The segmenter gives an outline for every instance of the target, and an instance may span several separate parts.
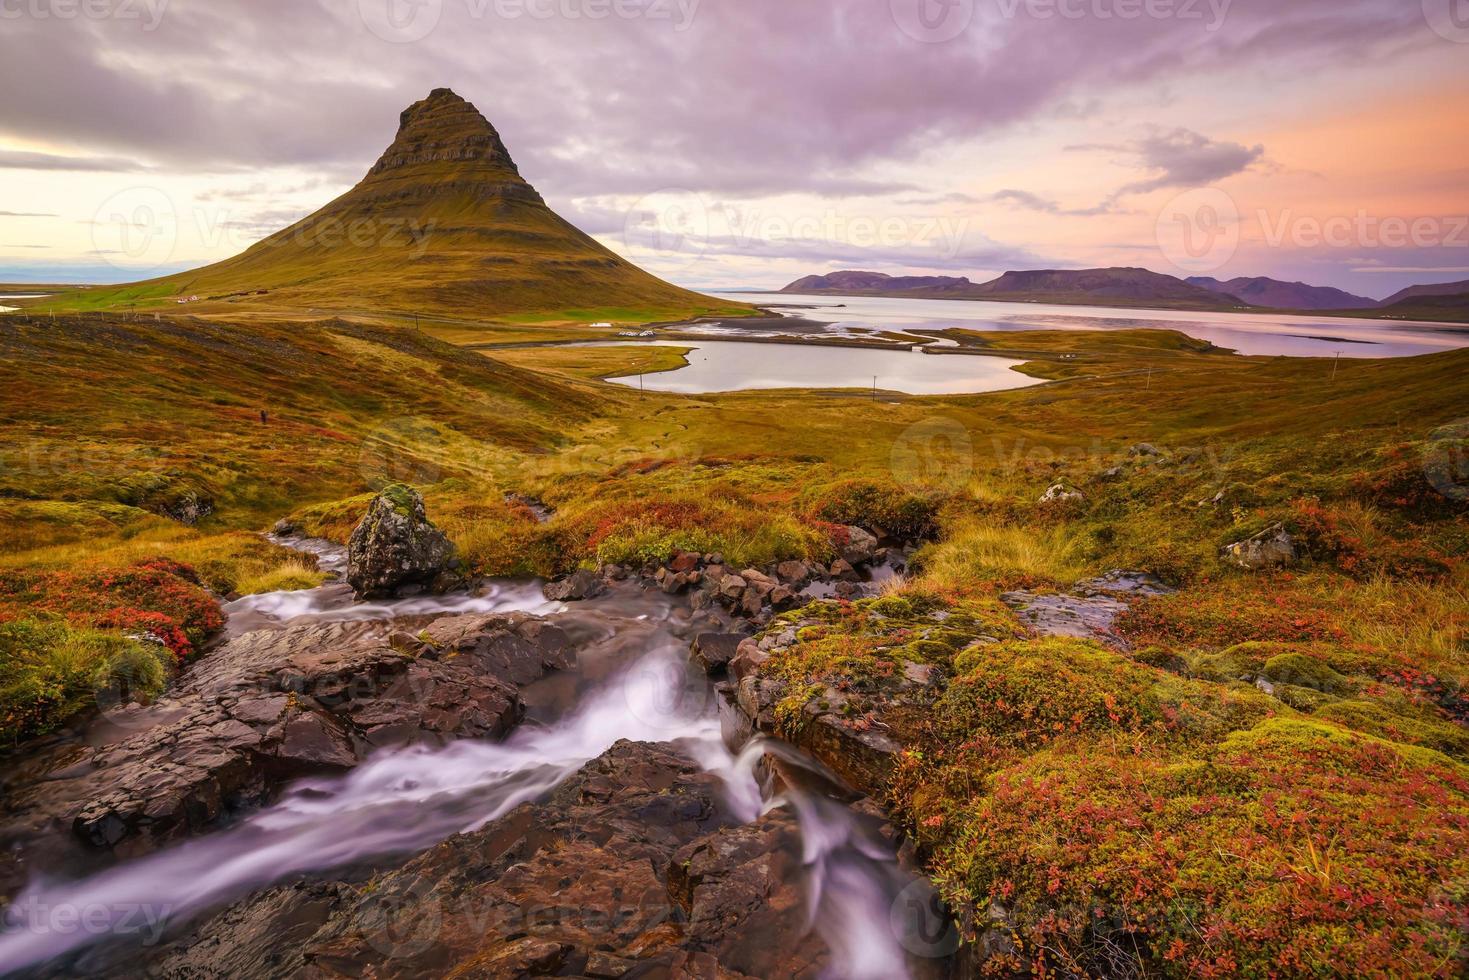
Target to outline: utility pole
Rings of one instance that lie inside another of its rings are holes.
[[[1332,371],[1330,380],[1334,382],[1337,373],[1341,352],[1337,351],[1334,358]]]
[[[877,378],[875,375],[873,378],[872,395],[872,400],[875,404],[876,400],[876,388]]]

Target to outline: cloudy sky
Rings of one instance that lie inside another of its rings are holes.
[[[800,275],[843,268],[946,272],[983,280],[1009,268],[1138,265],[1164,272],[1301,279],[1379,298],[1409,283],[1469,279],[1469,0],[30,0],[0,0],[0,280],[118,281],[210,262],[234,253],[351,187],[392,138],[399,111],[437,86],[452,86],[496,124],[524,174],[560,213],[613,248],[678,283],[707,288],[778,286]]]

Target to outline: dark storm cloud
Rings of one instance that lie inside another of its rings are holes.
[[[636,193],[682,186],[734,195],[794,191],[835,196],[892,193],[906,189],[871,177],[871,164],[918,159],[935,142],[969,139],[1086,101],[1120,83],[1159,82],[1183,73],[1254,63],[1294,71],[1428,38],[1416,4],[1306,0],[1235,0],[1217,30],[1184,18],[1045,19],[1027,15],[1027,7],[979,0],[969,27],[945,43],[925,43],[899,30],[889,0],[813,3],[784,0],[684,0],[685,20],[579,15],[591,0],[561,0],[553,17],[504,14],[527,8],[486,0],[423,0],[440,13],[434,30],[413,43],[389,43],[367,29],[358,8],[396,0],[172,0],[153,31],[143,20],[6,20],[6,57],[0,63],[0,135],[89,148],[88,152],[192,171],[236,171],[277,164],[361,172],[390,139],[399,110],[434,86],[449,85],[477,104],[501,130],[527,176],[549,194]],[[1138,186],[1183,176],[1190,161],[1166,143],[1140,152],[1163,163]]]

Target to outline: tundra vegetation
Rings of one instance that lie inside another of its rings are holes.
[[[964,345],[1027,351],[1027,373],[1062,383],[967,397],[772,391],[698,396],[640,393],[598,379],[679,364],[678,349],[554,348],[472,351],[384,320],[276,321],[69,315],[1,318],[0,741],[8,745],[58,728],[118,680],[156,692],[222,622],[217,602],[227,595],[313,586],[322,576],[309,561],[258,536],[278,519],[343,543],[382,485],[412,484],[473,574],[545,576],[602,564],[660,562],[679,549],[723,553],[733,567],[835,557],[835,529],[851,524],[925,542],[883,598],[809,606],[799,642],[761,668],[789,682],[788,724],[801,725],[801,701],[833,686],[852,692],[851,711],[894,734],[905,750],[882,794],[970,939],[1013,968],[1206,976],[1313,974],[1451,975],[1463,971],[1469,879],[1469,570],[1469,485],[1465,479],[1469,351],[1344,363],[1236,356],[1164,331],[961,334]],[[1178,591],[1137,601],[1117,624],[1120,643],[1034,636],[998,597],[1009,590],[1063,591],[1079,580],[1117,568],[1153,573]],[[889,710],[863,693],[912,662],[936,668],[942,681],[925,711]],[[1289,567],[1250,571],[1221,560],[1221,547],[1281,524],[1299,551]],[[1040,504],[1056,483],[1080,493]]]

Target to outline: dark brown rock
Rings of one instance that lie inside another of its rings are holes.
[[[367,514],[354,530],[349,542],[347,580],[359,597],[392,597],[408,586],[426,587],[441,591],[454,583],[450,566],[454,556],[454,547],[447,537],[428,520],[421,494],[407,486],[395,485],[384,489],[370,503]]]
[[[870,561],[878,544],[877,538],[860,527],[848,526],[841,529],[841,535],[844,540],[840,548],[842,558],[851,565],[856,566]]]
[[[564,632],[536,618],[518,614],[450,617],[431,624],[423,633],[432,656],[408,657],[360,624],[318,624],[243,634],[214,651],[187,672],[169,694],[151,706],[126,711],[130,734],[98,748],[86,748],[9,783],[0,810],[0,846],[15,851],[0,892],[14,887],[30,865],[71,853],[76,841],[128,857],[202,829],[236,809],[267,800],[284,779],[356,766],[375,747],[504,735],[525,713],[517,687],[571,664],[573,656]]]
[[[427,976],[514,978],[543,975],[603,977],[815,978],[829,962],[823,941],[806,930],[801,881],[801,843],[793,817],[778,810],[746,826],[732,826],[719,814],[720,782],[668,746],[622,742],[591,762],[539,804],[526,804],[477,831],[455,836],[364,885],[278,887],[244,900],[172,944],[145,953],[147,974],[177,977],[227,975],[241,978],[370,976],[383,979]],[[275,932],[288,946],[272,949],[267,938]]]
[[[693,552],[679,552],[674,555],[668,566],[670,570],[676,573],[686,573],[694,570],[700,564],[700,554]]]
[[[787,585],[798,586],[805,583],[810,577],[810,570],[804,561],[790,560],[779,564],[776,570],[778,578]]]
[[[585,569],[580,569],[565,578],[546,584],[542,589],[546,598],[552,601],[579,601],[595,597],[603,593],[606,589],[605,583],[595,572]]]
[[[742,634],[731,633],[705,632],[697,635],[691,649],[692,656],[710,675],[723,674],[736,653],[741,642],[747,638]]]

